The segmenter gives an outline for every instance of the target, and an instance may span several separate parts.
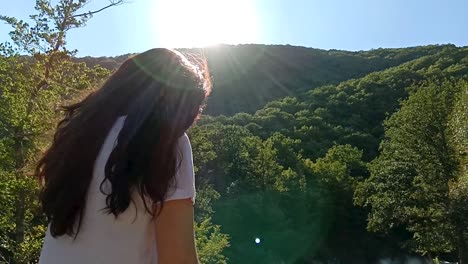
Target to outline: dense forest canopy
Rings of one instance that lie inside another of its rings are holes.
[[[322,50],[302,47],[273,45],[257,45],[252,44],[236,46],[222,45],[203,49],[203,53],[209,63],[213,79],[216,85],[205,113],[211,115],[231,115],[241,112],[253,113],[261,108],[268,102],[287,96],[299,96],[313,88],[330,84],[337,84],[343,81],[364,76],[369,73],[392,67],[422,57],[435,54],[447,47],[455,47],[451,45],[438,45],[400,49],[378,49],[369,51],[355,52],[332,50]],[[77,58],[77,62],[84,62],[90,67],[98,65],[113,71],[126,59],[132,54],[122,55],[123,56],[94,58],[90,57]],[[197,50],[182,50],[189,52],[200,52]]]
[[[223,251],[232,263],[273,263],[279,260],[289,263],[319,259],[338,259],[346,263],[373,263],[385,256],[401,256],[412,252],[428,256],[442,256],[455,261],[466,248],[466,235],[455,230],[466,230],[465,186],[466,182],[466,160],[466,138],[454,139],[455,133],[460,137],[466,136],[466,103],[468,64],[468,48],[449,45],[439,45],[398,49],[380,49],[359,52],[327,51],[293,46],[251,45],[223,46],[203,50],[212,71],[214,90],[209,100],[207,113],[190,132],[194,147],[198,181],[202,192],[210,193],[211,208],[203,209],[230,239],[230,246]],[[389,141],[401,151],[424,156],[421,139],[427,144],[440,144],[443,149],[431,151],[439,155],[453,157],[445,170],[432,167],[421,173],[410,165],[445,163],[434,156],[395,165],[402,158],[394,152],[387,154]],[[441,176],[435,186],[447,187],[436,190],[424,190],[419,200],[414,197],[420,181],[432,174]],[[401,118],[422,94],[434,90],[421,105],[428,109],[414,112],[415,116]],[[432,123],[433,115],[443,110],[445,114],[439,118],[440,127],[431,134],[423,137],[413,134],[416,130],[424,133]],[[413,131],[403,131],[395,140],[405,140],[395,144],[390,138],[395,126],[410,127]],[[414,171],[421,176],[392,174],[391,165]],[[388,203],[389,197],[398,197],[402,205]],[[410,182],[408,186],[397,184],[400,180],[391,177],[401,177]],[[252,240],[261,236],[262,245],[255,245]],[[446,209],[429,209],[445,203]],[[208,203],[202,193],[202,207]],[[431,122],[417,123],[419,117]],[[410,140],[416,136],[420,141]]]
[[[201,263],[374,263],[385,258],[403,258],[414,255],[468,264],[468,47],[441,45],[353,52],[278,45],[220,45],[202,50],[211,70],[214,86],[204,117],[188,131],[193,148],[198,190],[195,221],[197,244]],[[4,21],[13,26],[12,41],[0,46],[0,263],[30,263],[37,260],[47,223],[38,206],[38,183],[30,177],[38,157],[49,144],[54,127],[61,114],[57,106],[77,100],[103,82],[130,54],[114,57],[76,58],[74,52],[66,49],[66,31],[84,25],[88,18],[66,20],[80,11],[81,5],[72,6],[61,0],[58,8],[40,0],[36,4],[37,16],[33,17],[34,26],[11,17],[0,17]],[[200,54],[201,50],[182,50]]]

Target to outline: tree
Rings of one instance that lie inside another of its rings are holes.
[[[215,212],[213,209],[213,202],[220,198],[220,194],[214,189],[212,185],[204,183],[197,183],[197,194],[195,206],[195,221],[194,225],[195,229],[195,235],[198,254],[200,262],[204,264],[208,264],[227,263],[227,258],[224,253],[224,252],[230,245],[229,241],[230,239],[229,235],[221,232],[221,226],[213,224],[211,218]]]
[[[274,189],[278,186],[276,183],[283,170],[283,166],[279,165],[277,161],[277,150],[273,146],[273,142],[269,141],[258,141],[255,145],[255,152],[249,155],[250,160],[247,175],[244,180],[244,184],[243,188],[246,189],[263,190]]]
[[[214,189],[213,185],[209,184],[207,178],[202,178],[197,175],[202,173],[206,173],[210,170],[208,164],[217,157],[213,143],[209,139],[216,131],[203,126],[195,126],[190,129],[189,134],[192,146],[195,171],[197,178],[197,194],[195,206],[195,220],[194,224],[197,249],[200,262],[204,264],[227,263],[227,258],[223,252],[230,246],[229,241],[229,236],[221,231],[219,225],[214,225],[211,219],[215,212],[213,208],[213,203],[220,198],[220,194]]]
[[[3,204],[1,216],[2,221],[1,246],[0,252],[5,261],[19,263],[26,263],[37,259],[44,231],[45,220],[39,212],[37,200],[38,184],[28,176],[32,171],[37,155],[50,139],[50,129],[57,120],[57,106],[64,100],[69,99],[78,92],[95,84],[109,73],[99,66],[89,70],[83,63],[75,63],[70,59],[76,52],[66,49],[66,35],[69,30],[83,26],[93,15],[113,6],[121,5],[123,1],[112,1],[106,6],[98,10],[83,12],[85,5],[91,0],[61,0],[54,6],[47,0],[37,0],[35,7],[36,13],[30,16],[33,25],[13,17],[0,16],[0,19],[13,27],[10,36],[13,43],[1,44],[0,71],[0,124],[2,129],[0,143],[0,153],[4,159],[0,168],[0,175],[4,187],[1,195],[15,202],[8,204]],[[18,52],[25,53],[30,57],[19,56]]]
[[[216,158],[216,154],[213,143],[209,139],[212,132],[209,127],[203,126],[195,126],[190,129],[189,133],[189,137],[191,142],[195,169],[195,173],[204,172],[208,163]]]
[[[368,176],[367,164],[362,161],[363,151],[349,145],[336,145],[328,150],[327,154],[323,157],[316,160],[315,162],[307,161],[305,165],[311,169],[310,176],[314,179],[321,196],[326,197],[325,201],[327,210],[327,218],[328,230],[327,235],[323,242],[319,256],[325,261],[332,259],[336,259],[348,263],[376,262],[383,253],[382,250],[386,245],[378,240],[375,236],[366,232],[365,228],[367,223],[366,218],[366,211],[353,205],[353,197],[356,186]]]
[[[449,118],[452,115],[452,124],[456,128],[454,132],[464,129],[465,123],[459,121],[460,113],[451,115],[454,108],[455,100],[462,90],[466,91],[466,82],[447,81],[443,82],[432,81],[424,84],[404,103],[400,111],[395,114],[385,123],[386,129],[385,138],[381,145],[381,152],[378,158],[370,165],[371,175],[365,182],[360,185],[356,193],[356,200],[357,204],[371,207],[368,225],[369,230],[385,232],[397,228],[403,227],[412,234],[412,238],[407,242],[406,246],[415,251],[424,254],[439,254],[457,250],[459,254],[459,262],[464,264],[468,261],[465,257],[466,247],[466,204],[460,208],[458,198],[455,194],[463,179],[460,175],[458,169],[459,160],[457,159],[448,128]]]
[[[378,147],[385,133],[383,121],[401,108],[400,101],[426,87],[421,85],[424,81],[438,83],[445,77],[462,77],[466,70],[468,49],[448,45],[392,50],[374,50],[361,55],[372,57],[376,64],[381,55],[388,59],[386,67],[394,65],[393,60],[406,63],[367,75],[361,78],[315,88],[304,94],[270,102],[254,114],[239,113],[231,117],[224,116],[210,117],[198,123],[207,134],[206,140],[212,141],[217,157],[206,164],[205,170],[200,172],[199,178],[206,176],[214,183],[220,195],[212,221],[220,225],[223,232],[231,235],[232,246],[226,250],[226,255],[234,262],[248,261],[237,257],[242,252],[258,257],[260,261],[289,260],[290,255],[278,249],[271,251],[264,247],[251,248],[252,243],[241,236],[254,233],[248,225],[254,225],[256,230],[267,230],[277,227],[261,217],[269,217],[292,224],[278,227],[293,234],[297,230],[288,226],[300,227],[307,221],[315,223],[314,218],[328,220],[320,223],[327,234],[319,243],[318,250],[303,254],[303,259],[340,259],[348,261],[352,258],[358,263],[372,263],[382,256],[398,256],[408,253],[408,248],[415,250],[413,240],[402,249],[400,241],[408,242],[408,236],[415,234],[403,225],[381,228],[387,232],[374,233],[366,231],[368,211],[373,208],[359,208],[352,201],[361,202],[362,182],[370,176],[366,162],[375,159],[379,152]],[[461,222],[465,206],[462,199],[451,199],[450,208],[458,207],[458,215]],[[382,169],[390,169],[393,165],[397,170],[408,171],[409,167],[403,163],[398,166],[390,162],[382,165]],[[395,191],[391,199],[413,200]],[[230,105],[241,106],[245,104],[229,96]],[[451,198],[455,193],[455,186],[463,186],[457,181],[453,181],[450,193]],[[289,238],[290,244],[300,243],[302,235],[296,240]],[[461,128],[462,119],[458,118],[452,122]],[[312,241],[316,241],[314,234],[304,232]],[[428,217],[423,221],[437,221],[437,216]],[[449,140],[453,146],[464,139]],[[425,206],[422,200],[414,203],[418,206]],[[427,164],[433,162],[426,159],[420,161]],[[441,238],[441,247],[448,238]],[[414,126],[408,119],[406,127]],[[214,80],[219,79],[214,69]],[[247,81],[256,82],[248,77],[244,76]],[[276,234],[281,239],[283,234]],[[281,197],[276,200],[270,197]]]
[[[229,246],[229,236],[225,234],[221,233],[219,225],[213,225],[210,218],[205,218],[204,220],[197,223],[195,223],[195,231],[197,250],[200,263],[205,264],[224,264],[228,263],[228,258],[223,255],[223,251]]]
[[[259,137],[254,137],[246,128],[238,126],[232,125],[225,126],[218,123],[206,125],[206,131],[208,131],[210,140],[213,144],[216,157],[209,165],[209,169],[216,190],[223,194],[230,189],[231,191],[236,188],[229,188],[241,183],[246,179],[248,170],[252,155],[260,141]]]
[[[457,180],[450,183],[450,199],[453,201],[452,206],[452,210],[455,214],[453,219],[457,228],[456,231],[458,233],[457,240],[459,254],[458,259],[462,259],[466,262],[468,258],[468,248],[467,241],[468,235],[467,230],[462,228],[468,226],[468,148],[468,83],[466,82],[460,84],[461,90],[456,97],[453,110],[449,118],[448,127],[449,142],[453,146],[455,153],[454,152],[455,157],[458,161]]]

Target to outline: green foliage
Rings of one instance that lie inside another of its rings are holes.
[[[465,249],[467,246],[468,231],[467,233],[468,219],[468,140],[468,82],[460,83],[461,91],[456,95],[454,106],[447,125],[448,126],[448,130],[447,134],[449,138],[449,144],[453,147],[455,159],[457,160],[456,180],[449,182],[451,207],[453,222],[456,227],[456,231],[458,234],[457,243],[459,251],[459,258],[467,261],[468,257],[468,253]]]
[[[202,222],[206,219],[212,217],[214,211],[212,207],[214,202],[220,198],[220,194],[214,189],[212,185],[204,183],[197,183],[197,194],[195,206],[195,222]]]
[[[453,233],[447,233],[447,215],[438,213],[437,203],[432,208],[422,209],[428,204],[423,202],[438,192],[438,188],[444,188],[442,184],[424,183],[428,171],[441,162],[449,163],[452,168],[463,168],[455,158],[434,151],[424,159],[417,160],[426,169],[420,177],[420,192],[404,191],[406,185],[411,186],[414,172],[407,163],[381,162],[382,178],[395,187],[393,193],[385,192],[386,188],[375,191],[375,195],[387,195],[391,205],[400,202],[413,203],[416,198],[421,199],[417,206],[405,207],[408,222],[394,223],[392,219],[404,219],[403,214],[395,211],[393,207],[376,210],[372,207],[364,208],[357,206],[371,203],[364,187],[376,177],[371,176],[366,163],[378,157],[380,143],[384,136],[384,121],[400,110],[402,101],[430,86],[439,86],[444,78],[466,79],[468,49],[450,46],[442,47],[430,47],[432,51],[398,66],[371,73],[359,79],[348,80],[337,85],[327,85],[316,88],[298,97],[290,97],[270,102],[253,114],[239,113],[231,117],[223,116],[205,116],[196,127],[213,143],[214,159],[206,163],[203,171],[199,171],[199,177],[211,181],[221,196],[216,203],[213,222],[221,225],[221,230],[231,236],[231,247],[226,250],[226,254],[234,263],[248,261],[238,255],[247,254],[258,262],[280,259],[288,263],[297,257],[277,249],[257,247],[251,243],[254,230],[245,227],[251,225],[258,230],[284,230],[285,234],[292,234],[304,227],[305,223],[321,223],[324,233],[315,240],[304,243],[299,235],[290,242],[308,245],[315,249],[296,259],[320,259],[324,261],[339,259],[348,262],[350,258],[357,263],[403,254],[409,249],[432,254],[458,251],[455,247],[448,245]],[[435,100],[432,93],[420,104],[430,110],[417,109],[414,113],[430,113],[428,121],[449,108],[441,101]],[[458,103],[460,110],[451,120],[456,128],[446,135],[449,142],[464,142],[449,133],[462,137],[465,131],[463,117],[464,104]],[[420,115],[397,120],[393,124],[428,132],[426,128],[418,128]],[[463,222],[465,209],[461,199],[452,199],[450,205],[451,211],[458,211],[459,222]],[[265,217],[288,223],[297,220],[296,216],[304,221],[293,228],[275,223],[265,222]],[[450,197],[464,192],[454,190],[464,185],[452,179]],[[431,233],[427,225],[420,226],[416,223],[439,221],[441,225],[432,225],[433,229],[438,231]],[[445,84],[438,90],[438,94],[451,93],[451,84]],[[385,177],[389,173],[398,173],[402,176],[397,179]],[[463,144],[451,143],[450,148],[463,149]],[[289,211],[297,204],[308,203],[305,207]],[[425,246],[439,240],[438,248]],[[377,168],[375,160],[370,168],[374,175]],[[421,140],[430,136],[417,135],[413,139]],[[425,215],[422,222],[411,217]],[[400,149],[408,148],[408,142],[402,142]],[[415,149],[402,155],[423,151]],[[315,231],[305,236],[313,239]],[[279,232],[274,235],[282,239],[283,233]],[[442,161],[434,161],[433,157],[440,157]],[[315,220],[327,217],[327,222]],[[390,55],[397,57],[400,50]],[[402,134],[394,137],[403,140]],[[277,200],[287,201],[286,206]],[[384,146],[380,158],[386,152]],[[415,223],[411,228],[408,223]]]
[[[404,103],[402,108],[387,121],[385,137],[381,145],[381,154],[371,165],[371,176],[359,188],[356,194],[357,204],[371,206],[368,226],[370,230],[386,232],[391,229],[403,226],[412,234],[412,238],[407,242],[407,246],[420,253],[440,253],[454,251],[466,238],[463,233],[467,226],[466,217],[466,206],[454,208],[454,204],[459,204],[458,197],[451,194],[463,179],[456,168],[459,162],[449,137],[448,128],[449,116],[453,116],[452,131],[460,131],[464,131],[465,122],[458,122],[460,108],[455,108],[458,114],[452,115],[458,94],[466,92],[467,83],[450,81],[440,82],[433,81],[424,84]],[[459,220],[465,217],[465,221]]]
[[[32,54],[49,54],[53,52],[67,52],[64,41],[66,32],[71,29],[81,27],[88,19],[90,15],[74,16],[83,6],[88,0],[81,0],[76,3],[72,1],[62,0],[55,6],[51,6],[50,1],[42,0],[37,0],[35,6],[36,14],[30,15],[30,18],[35,25],[31,26],[26,22],[13,17],[0,16],[0,19],[11,25],[15,29],[9,34],[13,43],[22,51]],[[47,56],[43,56],[45,59]]]
[[[454,147],[456,156],[459,161],[460,188],[464,189],[468,188],[467,182],[468,178],[468,166],[467,168],[468,160],[468,87],[464,84],[460,84],[461,88],[461,92],[457,94],[454,105],[453,110],[449,118],[448,125],[449,130],[448,135],[450,136],[449,140],[452,146]]]
[[[378,49],[364,52],[330,51],[288,46],[245,45],[233,46],[222,45],[206,49],[205,53],[213,75],[214,88],[206,113],[218,116],[205,116],[188,132],[192,143],[197,183],[197,196],[195,220],[196,242],[201,263],[310,263],[314,261],[346,263],[374,263],[382,257],[400,256],[410,250],[435,256],[441,254],[467,262],[468,190],[468,114],[468,48],[442,45],[397,49]],[[82,26],[96,13],[81,11],[88,0],[60,0],[53,7],[49,1],[37,0],[31,24],[15,18],[0,16],[0,20],[12,26],[11,43],[0,44],[0,252],[3,262],[28,263],[37,260],[47,222],[39,211],[37,183],[29,177],[37,157],[50,141],[50,135],[59,115],[57,107],[95,86],[130,55],[108,58],[74,58],[75,51],[67,50],[66,37],[69,30]],[[123,1],[111,1],[107,7],[118,5]],[[256,237],[262,239],[259,244],[253,243]]]
[[[0,253],[4,261],[10,263],[30,263],[38,258],[46,226],[46,221],[40,211],[38,201],[38,184],[33,178],[28,176],[32,174],[37,156],[50,140],[50,133],[58,118],[57,108],[64,100],[68,100],[84,89],[94,85],[110,73],[99,66],[92,69],[87,67],[82,63],[75,63],[70,60],[71,51],[66,50],[66,32],[70,29],[82,26],[91,14],[77,14],[87,1],[59,1],[56,6],[51,6],[49,1],[36,0],[36,14],[29,16],[35,25],[31,26],[27,23],[12,17],[0,16],[0,19],[14,27],[10,34],[13,43],[1,44],[0,72],[0,175],[2,186],[0,193],[2,200],[0,216]],[[32,57],[18,56],[17,51],[25,52]]]
[[[200,263],[205,264],[223,264],[227,263],[228,259],[223,255],[223,251],[229,246],[229,236],[225,234],[221,233],[219,225],[213,225],[210,218],[206,218],[206,219],[195,224],[195,230],[197,249]]]
[[[253,113],[273,101],[287,96],[302,97],[304,93],[312,89],[331,84],[335,85],[344,81],[355,78],[360,78],[372,72],[377,72],[415,60],[432,56],[443,52],[449,53],[458,48],[451,45],[437,45],[399,49],[379,49],[362,52],[353,52],[332,50],[328,51],[310,48],[289,46],[248,44],[235,46],[223,45],[205,48],[204,53],[209,63],[214,83],[214,88],[205,113],[212,115],[234,115],[241,112]],[[129,54],[111,58],[107,57],[95,58],[87,57],[79,59],[79,61],[86,62],[88,66],[100,65],[110,70],[116,69]],[[450,70],[459,74],[466,73],[466,65],[453,63]],[[439,66],[443,66],[442,61],[433,71],[437,72]],[[431,65],[433,62],[426,62],[421,65]],[[190,52],[194,50],[183,50]],[[276,108],[272,106],[266,108]]]
[[[336,84],[349,79],[362,77],[369,73],[379,71],[428,55],[432,55],[452,46],[430,46],[405,49],[397,49],[375,50],[366,52],[328,51],[301,47],[269,45],[239,45],[234,48],[226,45],[208,48],[204,51],[211,67],[215,87],[206,112],[212,115],[224,114],[233,115],[239,112],[253,113],[272,101],[287,96],[300,96],[307,90],[329,84]]]
[[[214,147],[212,141],[208,139],[210,139],[211,130],[206,127],[194,126],[196,127],[191,128],[189,133],[191,140],[193,156],[194,160],[195,172],[201,171],[205,168],[206,164],[216,158],[216,152],[214,151]]]
[[[198,255],[200,263],[207,264],[227,263],[228,259],[224,254],[224,250],[230,246],[229,241],[230,240],[229,235],[221,232],[221,226],[212,224],[211,217],[215,212],[213,209],[213,204],[220,196],[218,192],[210,185],[206,184],[199,184],[197,191],[197,195],[195,207],[195,212],[196,212],[194,225],[195,229],[195,235]]]
[[[38,191],[37,186],[32,179],[19,177],[12,172],[0,169],[0,190],[1,204],[0,221],[1,231],[0,235],[1,247],[1,254],[5,262],[29,263],[33,259],[37,259],[42,245],[42,240],[45,230],[45,222],[41,215],[38,215],[39,207],[37,199]],[[23,215],[24,219],[23,232],[24,237],[22,241],[16,241],[17,230],[18,204],[12,201],[17,201],[17,195],[22,195],[24,200]]]

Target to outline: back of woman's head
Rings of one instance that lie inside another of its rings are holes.
[[[211,87],[205,63],[194,56],[186,57],[178,52],[165,49],[153,49],[128,59],[104,84],[100,89],[90,95],[81,102],[65,107],[65,117],[58,125],[52,144],[39,162],[35,174],[44,183],[41,199],[43,209],[51,224],[50,230],[52,235],[78,234],[85,207],[87,191],[92,178],[95,159],[109,131],[119,117],[126,116],[124,124],[117,139],[118,143],[111,153],[105,167],[105,178],[101,185],[101,191],[107,196],[105,209],[116,216],[125,211],[131,202],[132,192],[137,191],[140,195],[148,212],[154,214],[153,205],[163,201],[177,170],[177,141],[194,122],[199,115]],[[110,191],[103,188],[107,180],[112,186]],[[150,198],[153,204],[148,205],[145,198]]]

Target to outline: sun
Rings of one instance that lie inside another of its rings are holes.
[[[251,0],[159,0],[154,7],[155,38],[159,46],[171,48],[184,48],[201,47],[213,45],[221,43],[227,44],[256,43],[259,37],[258,32],[257,15]]]

